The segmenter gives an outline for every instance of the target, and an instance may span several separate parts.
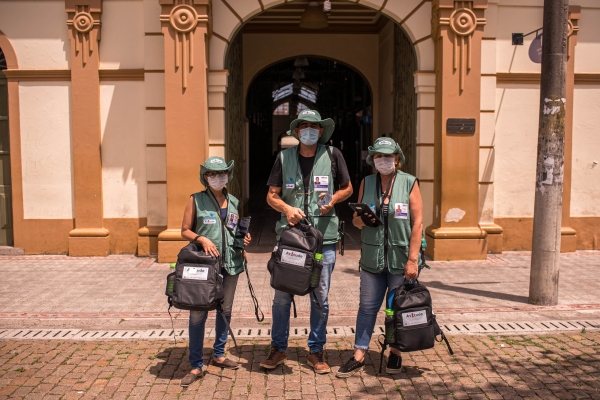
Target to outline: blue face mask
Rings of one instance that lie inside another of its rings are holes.
[[[309,146],[316,144],[319,138],[319,130],[314,128],[305,128],[301,130],[300,131],[300,140],[304,145]]]

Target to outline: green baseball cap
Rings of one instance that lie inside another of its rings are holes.
[[[388,137],[381,137],[375,140],[374,146],[368,146],[368,156],[366,162],[373,167],[375,167],[373,160],[374,154],[400,154],[401,156],[400,163],[404,164],[405,160],[405,157],[399,145],[392,139]]]
[[[228,182],[232,182],[234,162],[232,159],[228,164],[223,158],[216,156],[212,156],[207,159],[204,164],[200,164],[200,181],[207,189],[209,186],[204,177],[205,172],[218,171],[229,171],[228,176]]]
[[[335,129],[335,124],[333,120],[329,118],[322,120],[320,114],[315,110],[303,110],[298,116],[298,118],[291,122],[290,130],[285,133],[292,136],[299,140],[299,139],[294,130],[302,121],[313,122],[319,123],[322,128],[324,128],[324,131],[318,142],[318,143],[323,144],[327,143],[332,135]]]

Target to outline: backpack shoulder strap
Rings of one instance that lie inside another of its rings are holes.
[[[336,177],[337,173],[337,164],[332,154],[331,147],[328,145],[326,145],[326,150],[330,159],[332,167],[332,174],[334,183],[334,187],[337,186],[337,181]]]

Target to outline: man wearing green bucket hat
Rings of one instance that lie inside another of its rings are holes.
[[[267,198],[269,205],[281,213],[281,218],[276,224],[276,232],[278,238],[286,225],[294,225],[305,218],[322,233],[324,238],[323,253],[323,268],[319,286],[314,292],[321,306],[325,321],[321,320],[318,305],[312,297],[310,319],[311,331],[308,338],[310,353],[307,362],[318,373],[327,373],[331,370],[325,361],[323,350],[326,340],[326,323],[328,315],[328,294],[332,272],[334,268],[336,244],[339,239],[338,226],[339,222],[334,208],[335,204],[348,198],[353,190],[345,161],[340,151],[327,145],[335,129],[334,120],[322,118],[316,110],[303,110],[291,124],[288,133],[300,141],[299,145],[282,151],[278,156],[268,181],[269,191]],[[271,351],[268,357],[260,365],[267,369],[273,369],[285,361],[288,342],[292,296],[287,293],[275,290],[272,311],[273,318]],[[339,186],[338,191],[334,187],[335,183]]]
[[[365,177],[361,183],[358,196],[359,202],[368,205],[370,210],[361,216],[354,214],[353,223],[361,232],[360,285],[360,299],[355,331],[354,356],[339,369],[336,376],[342,378],[346,378],[362,370],[365,363],[365,356],[368,351],[376,320],[386,293],[403,284],[405,280],[416,279],[422,266],[420,252],[422,244],[422,201],[417,178],[398,170],[406,160],[399,146],[392,138],[382,137],[376,140],[373,146],[368,148],[367,163],[376,169],[377,173]],[[393,347],[389,353],[386,371],[391,374],[400,373],[402,360],[400,351]],[[379,223],[373,216],[377,216],[383,224]],[[385,308],[392,308],[387,303]]]
[[[228,193],[225,186],[233,177],[234,160],[227,163],[220,157],[215,156],[208,158],[200,168],[200,181],[207,190],[192,194],[185,209],[181,232],[183,238],[189,241],[201,244],[205,253],[217,258],[221,257],[223,264],[220,273],[223,277],[224,300],[222,310],[218,310],[215,325],[215,339],[212,366],[231,369],[238,369],[240,364],[225,357],[224,353],[228,330],[222,318],[221,313],[230,321],[234,296],[239,275],[244,269],[246,259],[244,251],[234,246],[234,237],[239,219],[238,207],[240,202],[236,197]],[[192,371],[181,380],[181,386],[186,387],[203,376],[203,347],[205,327],[208,311],[190,311],[189,328],[189,359]],[[248,245],[251,239],[250,234],[245,235],[244,246]]]

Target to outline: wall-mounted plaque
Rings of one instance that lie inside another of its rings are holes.
[[[446,133],[475,133],[476,125],[476,120],[472,118],[447,118]]]

